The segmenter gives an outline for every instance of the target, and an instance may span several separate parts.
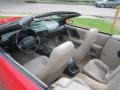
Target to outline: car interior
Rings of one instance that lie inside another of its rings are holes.
[[[40,18],[36,18],[32,19],[27,27],[25,23],[24,25],[25,29],[12,29],[13,31],[8,30],[1,32],[0,36],[0,45],[2,48],[4,50],[17,62],[21,65],[32,74],[40,80],[44,82],[45,84],[49,85],[52,90],[74,90],[72,89],[81,90],[119,90],[120,88],[120,65],[119,67],[120,61],[120,36],[118,35],[110,35],[102,33],[96,28],[91,28],[87,29],[82,27],[77,27],[68,23],[60,21],[58,16],[53,14],[52,18],[47,16]],[[20,20],[20,25],[22,21],[23,20]],[[70,18],[65,18],[66,20]]]

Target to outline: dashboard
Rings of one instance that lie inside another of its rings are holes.
[[[5,41],[9,40],[10,37],[18,32],[18,30],[14,31],[7,33],[1,35],[1,41]]]
[[[57,30],[59,26],[60,26],[58,22],[54,20],[50,20],[40,21],[35,20],[31,22],[30,27],[32,29],[36,32],[47,30],[50,32],[58,31]]]
[[[35,20],[31,21],[30,25],[26,26],[27,29],[27,26],[29,31],[29,28],[36,32],[39,36],[40,40],[39,51],[42,51],[43,54],[44,52],[45,54],[45,55],[49,56],[50,51],[51,53],[51,49],[49,50],[45,49],[47,47],[49,40],[55,37],[56,36],[62,35],[63,30],[65,29],[63,24],[62,26],[57,20],[41,20],[43,21],[39,20]],[[14,49],[14,51],[18,49],[16,46],[16,33],[17,33],[23,29],[15,29],[17,30],[12,29],[14,30],[9,30],[0,35],[1,39],[0,44],[4,50],[6,50],[8,52],[12,53],[13,51]],[[43,52],[43,49],[45,51]]]
[[[46,31],[50,33],[58,31],[60,26],[59,22],[55,20],[41,20],[43,21],[39,20],[34,20],[30,23],[29,27],[33,30],[39,34],[39,32],[46,32]],[[17,30],[10,31],[1,35],[1,40],[2,42],[7,41],[8,41],[10,37],[14,35],[20,30],[23,30],[21,29]]]

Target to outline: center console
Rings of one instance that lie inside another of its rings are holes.
[[[79,73],[80,72],[79,68],[76,63],[74,59],[72,58],[71,58],[66,69],[65,68],[64,74],[68,75],[69,76],[73,77]]]
[[[48,58],[52,50],[53,49],[49,48],[48,44],[49,40],[49,32],[46,30],[45,30],[43,31],[38,32],[38,34],[40,39],[40,43],[39,48],[37,51],[37,53],[41,54],[42,55],[48,56]]]

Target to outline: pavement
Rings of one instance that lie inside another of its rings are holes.
[[[22,3],[10,2],[6,1],[2,0],[4,1],[0,1],[0,15],[7,15],[9,16],[18,15],[16,16],[21,15],[19,16],[23,15],[23,16],[25,15],[38,13],[42,13],[54,11],[74,11],[80,13],[84,15],[89,15],[103,17],[113,17],[115,15],[116,9],[108,8],[98,8],[94,6],[90,5],[80,5],[64,4],[50,4],[34,3]]]

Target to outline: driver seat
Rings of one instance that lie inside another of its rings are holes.
[[[23,65],[25,68],[38,78],[49,85],[50,84],[61,76],[64,70],[67,66],[69,61],[72,57],[75,51],[75,49],[73,43],[69,41],[66,42],[53,49],[49,58],[45,56],[41,56],[32,60],[29,62]]]

